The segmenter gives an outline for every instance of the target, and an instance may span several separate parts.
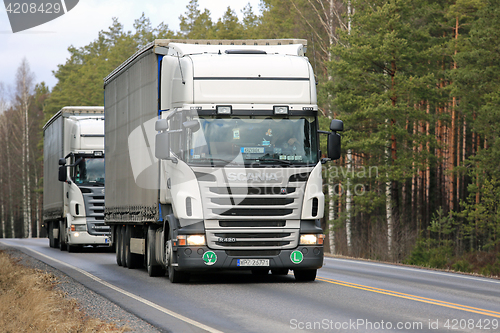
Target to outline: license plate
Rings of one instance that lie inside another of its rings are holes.
[[[269,259],[238,259],[237,262],[237,266],[269,266]]]
[[[263,153],[265,152],[265,148],[263,147],[241,147],[241,152],[244,153]]]

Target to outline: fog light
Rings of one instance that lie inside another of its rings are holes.
[[[284,115],[288,114],[289,108],[288,110],[288,106],[273,106],[274,114],[279,115]]]
[[[75,232],[73,235],[73,237],[79,237],[79,232]]]
[[[216,107],[217,111],[217,114],[226,114],[228,115],[232,113],[232,106],[218,106]]]

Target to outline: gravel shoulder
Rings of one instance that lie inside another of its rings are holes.
[[[19,260],[19,264],[53,274],[57,279],[58,283],[56,287],[65,293],[66,297],[74,299],[80,304],[82,310],[91,317],[97,318],[107,322],[114,323],[117,327],[122,327],[126,326],[130,332],[152,333],[165,332],[156,328],[145,321],[130,313],[101,295],[96,293],[62,272],[49,265],[34,258],[17,249],[0,244],[0,249],[6,252],[13,258]]]

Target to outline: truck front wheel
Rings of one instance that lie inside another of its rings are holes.
[[[315,280],[317,272],[317,269],[313,269],[297,270],[298,269],[294,270],[294,274],[296,281],[303,282],[311,282]]]
[[[151,226],[148,230],[147,241],[147,256],[146,261],[148,273],[150,277],[160,276],[165,275],[165,271],[163,267],[157,263],[156,259],[155,246],[155,231]]]
[[[184,272],[176,270],[174,266],[173,260],[174,256],[174,252],[172,249],[172,242],[171,237],[169,232],[168,239],[165,246],[165,259],[169,278],[170,282],[174,283],[189,282],[189,273]]]
[[[67,250],[66,235],[65,229],[66,223],[65,221],[60,221],[59,224],[59,247],[61,251],[63,251]]]

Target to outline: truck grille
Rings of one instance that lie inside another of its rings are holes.
[[[267,229],[266,232],[262,232],[256,233],[255,230],[247,229],[245,230],[240,229],[236,230],[207,230],[207,239],[209,247],[215,249],[227,249],[242,250],[247,249],[265,250],[271,248],[277,248],[282,249],[293,248],[297,246],[299,235],[299,230],[295,229]]]
[[[110,233],[110,227],[104,224],[104,187],[81,187],[85,205],[85,211],[87,219],[87,230],[90,235],[105,235]]]
[[[210,186],[206,193],[206,206],[209,219],[218,219],[223,220],[228,218],[257,219],[265,219],[269,220],[269,217],[278,217],[282,219],[289,219],[292,214],[299,214],[300,209],[298,202],[299,193],[295,187],[266,186],[254,187],[216,187]]]
[[[227,179],[222,175],[205,168],[200,168],[196,171],[200,174],[208,171],[213,172],[211,177],[198,177],[200,189],[202,196],[204,221],[208,248],[230,251],[234,254],[254,256],[258,253],[262,255],[276,254],[282,250],[296,248],[299,241],[302,200],[305,190],[307,177],[300,178],[294,175],[298,173],[310,173],[311,168],[307,167],[300,170],[283,168],[279,170],[281,179],[276,182],[264,181],[245,181],[228,183]],[[234,172],[246,172],[235,167]]]

